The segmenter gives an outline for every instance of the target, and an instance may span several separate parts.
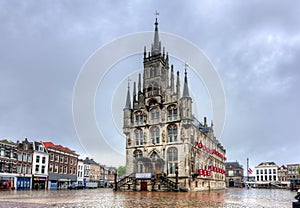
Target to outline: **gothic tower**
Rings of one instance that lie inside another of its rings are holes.
[[[123,110],[123,131],[126,137],[126,172],[128,175],[134,173],[146,173],[153,177],[164,174],[170,179],[174,179],[178,169],[179,180],[179,184],[189,189],[195,189],[195,180],[202,184],[204,188],[208,186],[208,177],[215,182],[213,186],[223,186],[223,178],[219,175],[206,175],[210,172],[209,167],[217,167],[221,170],[224,165],[224,161],[225,150],[214,136],[212,128],[205,123],[205,125],[200,122],[194,117],[192,109],[192,100],[189,91],[187,71],[185,69],[182,96],[181,94],[180,75],[179,71],[175,72],[174,66],[169,64],[169,56],[159,39],[158,22],[156,17],[154,25],[154,38],[151,46],[151,50],[147,52],[146,46],[144,46],[143,63],[144,66],[143,73],[138,75],[137,82],[133,82],[132,101],[130,93],[130,86],[128,85],[126,101]],[[205,175],[199,173],[199,170],[206,170]],[[212,155],[214,147],[214,152],[218,152],[218,157]],[[216,178],[221,181],[217,184]]]

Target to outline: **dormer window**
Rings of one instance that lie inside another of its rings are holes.
[[[39,146],[39,151],[44,152],[44,147],[43,146]]]

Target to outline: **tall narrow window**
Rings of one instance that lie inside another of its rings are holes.
[[[1,156],[5,157],[3,156],[5,156],[5,148],[3,146],[1,149]]]
[[[53,164],[50,163],[49,168],[49,172],[52,173],[53,171]]]
[[[143,125],[144,121],[144,117],[142,112],[137,112],[135,115],[135,121],[136,125]]]
[[[22,153],[18,153],[18,161],[22,161]]]
[[[13,165],[14,164],[10,163],[8,165],[8,172],[11,173],[12,173],[13,169]]]
[[[58,173],[58,166],[59,165],[55,164],[54,169],[54,173]]]
[[[2,162],[0,164],[0,172],[5,172],[5,164],[6,163]]]
[[[169,125],[168,128],[168,142],[177,142],[177,126],[175,125]]]
[[[55,158],[55,162],[58,162],[59,161],[59,157],[56,153]]]
[[[174,105],[170,106],[168,108],[168,121],[173,121],[177,120],[177,107]]]
[[[54,159],[54,154],[52,152],[50,155],[50,161],[53,161]]]
[[[28,162],[32,162],[32,155],[30,154],[28,154],[27,160]]]
[[[27,161],[27,154],[25,153],[23,153],[23,161]]]
[[[35,170],[36,173],[40,172],[39,171],[39,165],[36,165]]]
[[[157,108],[153,109],[151,111],[151,123],[154,124],[159,123],[160,117],[159,109]]]
[[[42,157],[42,162],[44,165],[46,161],[46,157]]]
[[[39,163],[40,161],[40,156],[38,154],[36,157],[36,163]]]
[[[45,168],[44,164],[41,168],[41,173],[44,174],[45,172]]]
[[[168,166],[168,174],[174,174],[175,172],[175,168],[178,167],[178,152],[177,148],[173,147],[169,148],[167,152]]]
[[[160,142],[160,129],[158,127],[155,127],[151,128],[151,138],[152,144],[159,144]]]
[[[144,142],[142,141],[144,140],[143,135],[143,131],[141,129],[137,129],[135,132],[136,145],[139,146],[139,145],[143,145]]]

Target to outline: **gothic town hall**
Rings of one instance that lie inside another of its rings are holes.
[[[127,176],[119,181],[117,188],[121,190],[149,191],[153,190],[180,191],[180,190],[191,191],[217,189],[221,189],[225,188],[225,171],[226,151],[214,135],[213,122],[207,123],[205,116],[202,122],[194,117],[192,107],[192,98],[189,93],[188,76],[187,71],[184,72],[183,84],[181,84],[181,76],[179,71],[175,72],[174,66],[169,64],[169,57],[159,39],[158,24],[157,17],[155,23],[154,40],[148,53],[144,46],[143,64],[144,64],[143,74],[139,74],[137,82],[133,82],[133,90],[131,91],[128,84],[126,103],[124,108],[123,131],[126,137],[126,172]]]

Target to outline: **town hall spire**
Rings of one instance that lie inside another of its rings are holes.
[[[154,37],[154,41],[152,47],[152,55],[156,55],[160,53],[161,53],[161,44],[159,40],[158,25],[157,16],[160,14],[157,12],[155,13],[156,17],[155,26]]]

